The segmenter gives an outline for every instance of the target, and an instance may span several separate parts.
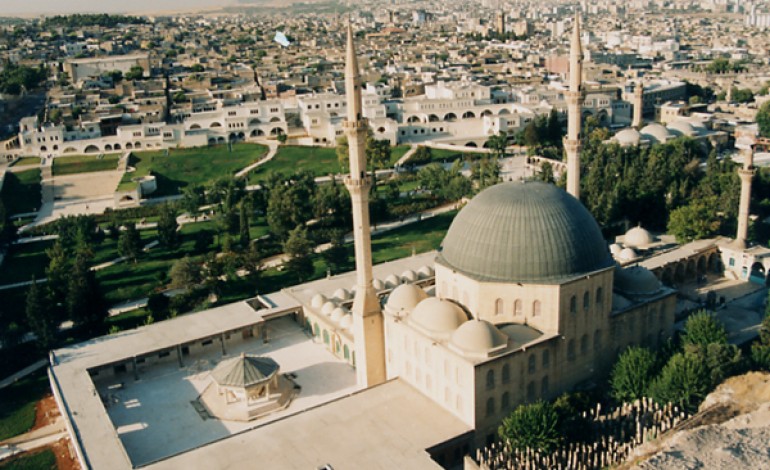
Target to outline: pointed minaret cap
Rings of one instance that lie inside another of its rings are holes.
[[[580,87],[582,80],[582,63],[583,57],[580,33],[580,13],[576,12],[573,31],[570,54],[570,91],[575,92],[580,91]]]
[[[347,25],[347,40],[346,63],[346,76],[354,77],[358,77],[359,71],[357,56],[355,51],[354,38],[352,27],[350,20],[348,20]]]

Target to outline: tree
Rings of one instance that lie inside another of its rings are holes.
[[[204,190],[199,186],[192,186],[192,185],[184,188],[182,192],[182,200],[181,204],[184,211],[196,221],[199,214],[199,209],[202,204],[203,206],[204,198]]]
[[[417,147],[415,151],[410,158],[408,162],[414,165],[422,165],[430,163],[432,159],[432,151],[430,147],[422,146],[422,145]]]
[[[717,234],[721,225],[721,221],[717,213],[714,209],[717,203],[716,197],[703,198],[705,199],[694,200],[689,204],[673,210],[670,214],[668,225],[668,231],[675,236],[679,242],[687,242],[698,239],[708,238]]]
[[[107,305],[93,271],[90,271],[86,257],[77,256],[69,279],[66,301],[66,306],[69,317],[75,324],[90,335],[94,335],[104,332],[104,322],[108,315]]]
[[[682,336],[682,342],[684,346],[691,345],[704,347],[712,343],[723,344],[727,344],[727,334],[723,325],[717,320],[713,314],[704,310],[700,310],[688,318],[684,326],[684,333]]]
[[[67,291],[69,275],[72,267],[72,260],[70,251],[65,248],[65,239],[61,237],[54,242],[52,247],[46,250],[46,254],[49,260],[49,264],[46,270],[47,285],[50,295],[50,300],[53,305],[63,305],[65,301]]]
[[[541,400],[536,403],[518,406],[508,417],[504,418],[498,431],[499,437],[515,448],[521,450],[528,448],[542,452],[549,452],[555,449],[561,441],[559,430],[558,415],[551,404]]]
[[[16,232],[16,228],[10,218],[10,214],[6,210],[5,206],[2,200],[0,198],[0,247],[4,246],[11,242],[15,238]]]
[[[711,381],[709,371],[701,357],[692,353],[676,353],[668,362],[657,379],[650,385],[650,396],[660,404],[673,403],[682,407],[691,413],[696,412],[700,403],[708,393]]]
[[[314,272],[313,259],[312,261],[313,245],[309,239],[307,231],[304,227],[298,226],[290,232],[286,241],[283,245],[283,251],[289,257],[284,266],[287,270],[295,275],[299,282],[303,282],[310,278]]]
[[[170,317],[170,301],[169,297],[162,293],[153,293],[148,298],[147,307],[154,320],[164,320]]]
[[[173,248],[177,246],[179,242],[179,235],[178,230],[179,226],[177,222],[177,213],[173,206],[166,204],[160,211],[159,218],[157,226],[159,243],[162,246],[168,248]]]
[[[640,398],[646,396],[648,388],[654,377],[656,372],[656,362],[655,357],[652,352],[648,349],[640,347],[630,347],[621,354],[618,358],[611,373],[610,380],[613,398],[619,402],[630,402]]]
[[[240,204],[239,211],[239,242],[242,248],[247,248],[250,243],[250,226],[247,207],[247,204],[242,200]]]
[[[32,283],[27,292],[25,311],[27,321],[32,331],[36,337],[36,342],[40,350],[47,352],[55,346],[59,322],[50,307],[50,301],[45,294],[45,290],[41,288],[33,278]]]
[[[347,137],[342,136],[337,138],[337,144],[335,150],[340,167],[342,172],[346,173],[349,168],[349,146]]]
[[[507,135],[502,131],[497,134],[491,136],[487,140],[487,145],[493,152],[494,157],[498,159],[505,157],[505,152],[507,145]]]
[[[760,107],[756,115],[756,121],[759,128],[759,132],[762,137],[770,138],[770,101],[767,101]]]
[[[174,262],[170,270],[169,276],[171,280],[170,287],[185,289],[189,292],[194,287],[200,283],[202,279],[201,268],[200,264],[189,257],[186,256]]]
[[[136,263],[138,258],[142,251],[141,240],[141,236],[134,223],[130,222],[125,225],[125,229],[121,233],[118,240],[118,253],[122,256]]]
[[[344,242],[344,230],[340,229],[333,229],[330,234],[330,246],[327,250],[323,252],[323,257],[328,268],[334,273],[342,272],[348,266],[349,260],[348,250]]]
[[[138,65],[133,65],[130,69],[125,75],[125,79],[133,81],[134,80],[141,80],[144,75],[144,69]]]
[[[555,184],[555,178],[553,170],[551,163],[546,161],[541,164],[540,170],[537,174],[536,179],[548,183]]]

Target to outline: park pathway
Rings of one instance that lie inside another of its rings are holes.
[[[258,161],[252,164],[237,172],[235,175],[236,178],[242,178],[254,169],[268,162],[274,158],[277,152],[279,146],[279,142],[274,140],[270,140],[266,142],[269,148],[267,155]]]
[[[418,147],[418,145],[416,144],[412,144],[409,150],[396,162],[394,166],[398,168],[404,165],[412,156],[416,151]]]
[[[57,441],[68,436],[63,419],[59,415],[51,424],[15,437],[0,442],[0,461],[15,455],[51,445]]]

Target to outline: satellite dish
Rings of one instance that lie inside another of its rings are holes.
[[[276,32],[274,39],[274,41],[284,47],[288,47],[291,43],[290,42],[287,38],[284,33],[280,32]]]

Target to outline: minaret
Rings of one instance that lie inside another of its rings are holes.
[[[633,95],[633,118],[632,127],[639,129],[643,126],[643,101],[644,87],[641,82],[635,85]]]
[[[367,136],[368,124],[362,113],[361,82],[353,38],[352,27],[348,22],[346,70],[347,119],[344,124],[348,140],[350,169],[350,176],[344,180],[350,193],[352,203],[357,285],[352,312],[353,318],[355,349],[355,363],[359,388],[366,388],[382,383],[386,378],[384,346],[384,329],[382,313],[378,297],[373,285],[369,207],[369,195],[372,182],[366,172],[365,148]]]
[[[743,168],[739,169],[738,173],[741,180],[741,186],[740,201],[738,217],[738,225],[735,244],[740,249],[746,248],[748,233],[750,206],[751,190],[751,186],[755,171],[753,164],[753,155],[754,149],[752,147],[744,151],[744,164]]]
[[[581,146],[580,140],[582,95],[582,66],[583,56],[580,37],[580,12],[576,13],[570,53],[570,88],[567,93],[568,113],[568,132],[564,144],[567,157],[567,192],[579,200],[580,184],[580,165],[579,161]]]

